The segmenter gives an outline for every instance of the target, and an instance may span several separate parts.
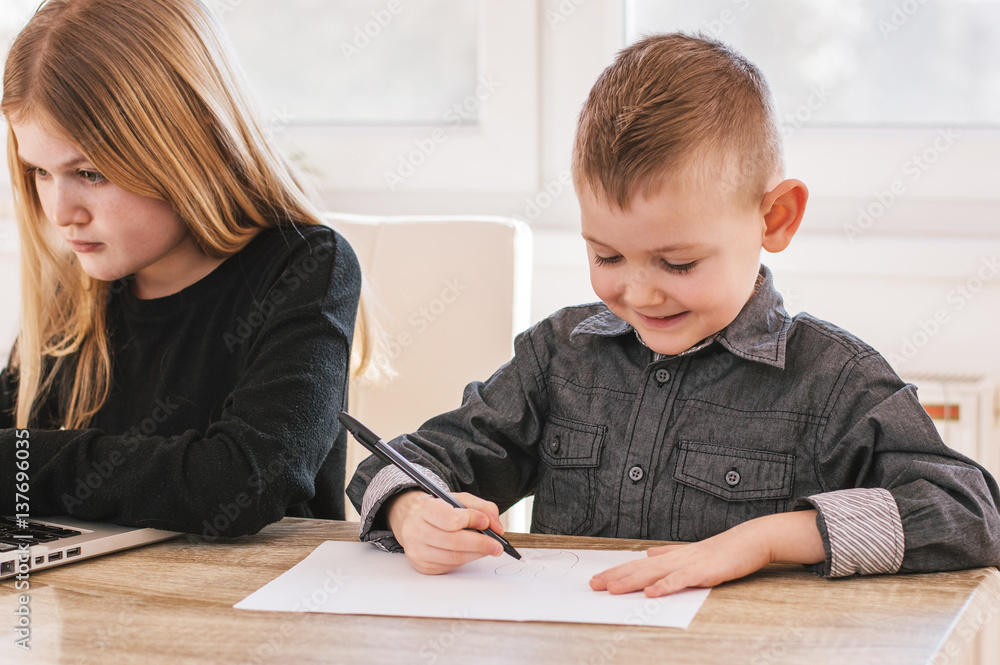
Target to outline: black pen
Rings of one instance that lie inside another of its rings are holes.
[[[342,411],[338,416],[340,421],[352,435],[364,446],[383,461],[393,465],[402,471],[412,479],[423,489],[446,502],[456,508],[466,508],[449,493],[439,487],[433,482],[412,463],[384,442],[373,432],[348,413]],[[512,547],[508,541],[488,527],[483,533],[502,544],[504,552],[519,560],[523,557]]]

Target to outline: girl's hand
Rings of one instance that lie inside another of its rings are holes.
[[[825,559],[823,544],[816,522],[816,510],[769,515],[746,522],[700,542],[655,547],[647,551],[647,558],[620,565],[595,575],[589,583],[594,590],[606,590],[614,594],[627,593],[642,589],[649,598],[668,595],[690,587],[709,587],[748,575],[775,561],[787,561],[806,564],[820,563]]]
[[[467,508],[458,509],[431,495],[420,490],[407,490],[392,498],[386,507],[389,526],[414,569],[425,574],[441,574],[484,556],[500,556],[503,552],[502,546],[490,537],[469,529],[484,530],[491,527],[498,535],[503,533],[497,505],[467,493],[458,493],[453,496]]]

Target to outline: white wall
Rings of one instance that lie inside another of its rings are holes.
[[[17,254],[18,248],[16,229],[13,222],[0,220],[0,362],[5,364],[12,344],[16,336],[19,301],[19,266]]]

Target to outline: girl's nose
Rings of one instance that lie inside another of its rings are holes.
[[[51,222],[59,226],[68,226],[74,224],[84,224],[90,221],[90,214],[84,202],[72,186],[65,185],[57,182],[52,184],[49,194],[50,201],[48,206],[42,205]]]

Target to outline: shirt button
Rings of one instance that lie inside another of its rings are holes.
[[[629,477],[635,482],[639,482],[643,477],[644,473],[640,466],[633,466],[629,471]]]
[[[662,368],[655,371],[655,380],[661,385],[669,381],[670,377],[670,374],[668,370]]]
[[[735,486],[740,483],[741,479],[739,472],[734,469],[726,473],[725,480],[729,486]]]
[[[549,443],[550,450],[554,453],[558,452],[560,445],[560,437],[557,435],[552,438]]]

